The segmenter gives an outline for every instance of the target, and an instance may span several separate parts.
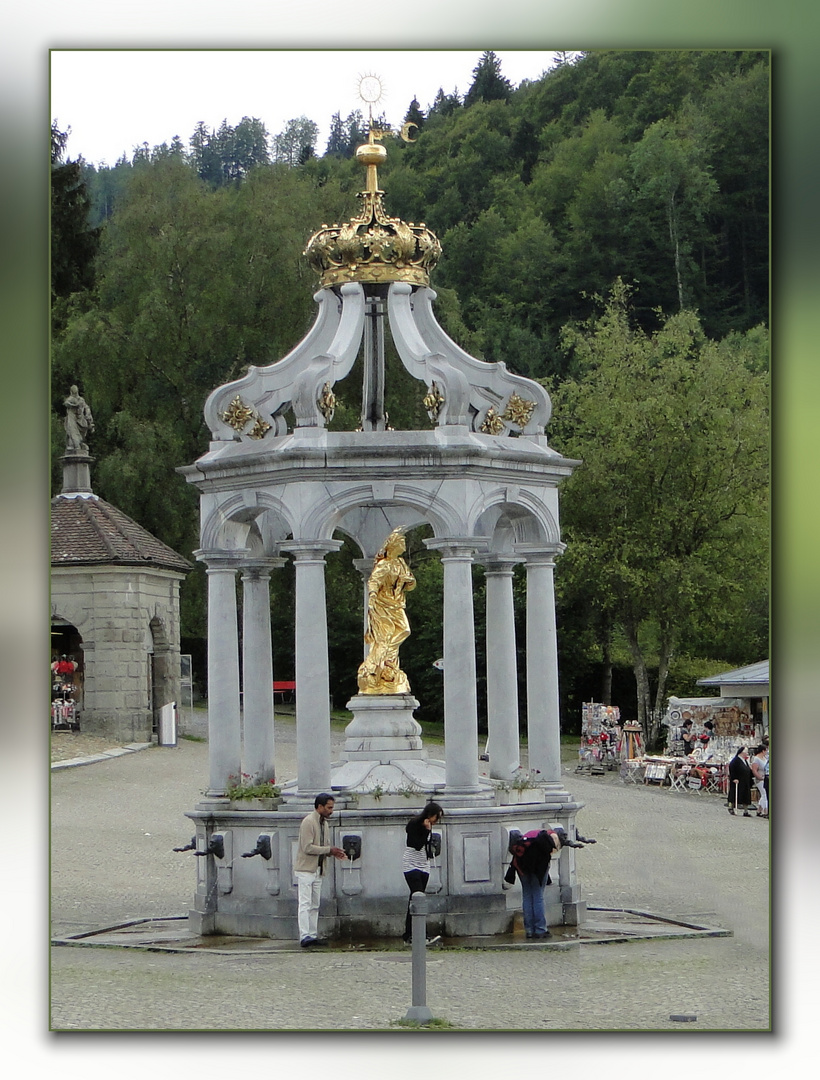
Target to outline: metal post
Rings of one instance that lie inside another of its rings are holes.
[[[412,1004],[404,1018],[425,1023],[432,1019],[432,1013],[426,1004],[426,924],[428,908],[428,899],[424,893],[416,892],[411,895],[410,902],[412,942]]]

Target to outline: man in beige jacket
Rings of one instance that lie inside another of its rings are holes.
[[[346,858],[345,851],[330,845],[327,822],[334,810],[335,800],[331,794],[323,793],[316,796],[314,803],[315,809],[302,820],[299,833],[297,854],[294,866],[298,889],[298,923],[301,947],[307,947],[327,944],[327,940],[318,938],[318,921],[324,861],[328,854],[342,860]]]

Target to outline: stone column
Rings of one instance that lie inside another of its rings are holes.
[[[529,769],[540,772],[543,779],[550,785],[561,786],[560,732],[557,642],[553,572],[555,557],[563,552],[564,545],[560,544],[549,550],[526,552],[527,594],[526,624],[527,628],[527,712]]]
[[[208,711],[209,781],[208,796],[222,796],[231,776],[239,778],[241,770],[240,694],[237,610],[236,603],[236,573],[245,551],[221,551],[201,550],[194,553],[198,560],[206,563],[208,586]]]
[[[429,549],[440,550],[444,573],[444,707],[446,778],[446,794],[467,794],[479,791],[478,770],[478,744],[473,592],[471,569],[476,544],[467,539],[450,539],[424,540]]]
[[[300,795],[314,795],[329,789],[331,777],[330,726],[330,698],[324,560],[327,553],[339,550],[343,541],[329,540],[293,540],[282,547],[294,555],[295,566],[296,624],[295,642],[296,646],[295,673],[296,679],[297,761],[297,787]]]
[[[243,596],[243,647],[242,660],[244,753],[243,758],[244,771],[255,780],[275,781],[275,753],[273,687],[273,672],[269,585],[271,569],[284,567],[285,559],[255,559],[242,563]]]
[[[486,588],[486,651],[488,742],[490,762],[490,777],[508,781],[520,766],[518,720],[518,692],[513,590],[513,568],[518,559],[504,556],[489,556],[484,559]]]

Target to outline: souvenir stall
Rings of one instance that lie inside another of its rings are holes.
[[[620,761],[620,779],[626,783],[637,783],[645,779],[645,768],[641,725],[635,721],[630,721],[623,726],[622,734],[617,748]]]
[[[618,766],[620,745],[622,736],[620,724],[620,712],[619,707],[592,702],[582,704],[582,718],[581,745],[579,751],[579,761],[575,772],[588,771],[594,775],[599,775]]]
[[[79,730],[79,720],[78,689],[75,683],[75,676],[78,666],[76,662],[64,655],[51,663],[52,680],[51,689],[51,730]]]
[[[725,795],[728,789],[728,764],[740,745],[754,746],[762,740],[763,732],[759,722],[743,708],[740,699],[716,698],[682,699],[671,696],[663,722],[667,727],[667,754],[672,763],[669,773],[670,789],[683,792],[708,792]]]

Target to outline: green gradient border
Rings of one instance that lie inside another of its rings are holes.
[[[3,52],[10,57],[0,94],[2,245],[0,289],[4,347],[0,359],[6,403],[5,446],[0,472],[3,509],[0,536],[0,655],[3,659],[3,776],[7,798],[41,784],[47,710],[48,555],[47,216],[48,147],[47,54],[48,47],[297,47],[508,48],[661,47],[772,48],[774,69],[775,201],[773,320],[775,446],[776,634],[772,657],[776,692],[773,781],[790,821],[782,865],[796,863],[796,891],[783,900],[791,916],[800,917],[811,909],[809,893],[817,887],[817,837],[809,813],[799,813],[792,792],[814,790],[815,674],[820,634],[820,562],[814,554],[820,508],[816,476],[820,379],[818,317],[817,129],[820,5],[809,0],[710,0],[671,6],[648,0],[605,3],[576,0],[571,9],[541,0],[487,4],[459,2],[442,5],[436,26],[419,26],[420,11],[381,9],[373,30],[362,29],[361,20],[350,8],[347,29],[308,37],[303,24],[322,25],[321,17],[306,19],[273,3],[268,11],[202,3],[196,21],[210,29],[193,37],[170,31],[172,6],[140,20],[140,33],[127,32],[112,14],[117,5],[100,5],[97,19],[81,4],[71,32],[52,39],[38,4],[28,17],[43,29],[7,27]],[[18,839],[21,846],[40,853],[47,827],[44,810],[26,820]],[[799,1020],[799,999],[791,998],[796,1010],[783,1024],[789,1028]],[[805,958],[818,954],[813,938],[805,941]],[[811,756],[796,753],[801,746],[811,747]]]

